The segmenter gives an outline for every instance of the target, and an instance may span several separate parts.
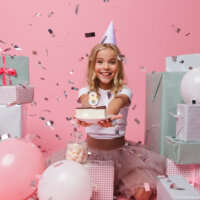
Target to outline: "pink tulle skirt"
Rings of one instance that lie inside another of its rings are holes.
[[[144,188],[144,183],[148,183],[152,190],[155,195],[156,191],[157,175],[165,175],[166,167],[165,158],[157,153],[150,150],[143,145],[138,143],[131,142],[127,140],[124,146],[114,150],[110,150],[106,151],[102,150],[98,150],[89,148],[90,155],[88,159],[91,160],[113,160],[115,167],[115,180],[114,184],[115,188],[115,195],[122,195],[127,197],[125,198],[129,198],[135,194],[137,188]],[[65,159],[65,149],[56,152],[45,161],[47,166],[57,161]]]
[[[141,144],[127,141],[124,146],[115,150],[103,151],[102,150],[90,149],[91,154],[89,158],[91,160],[113,160],[115,167],[115,180],[114,184],[115,188],[115,195],[121,194],[129,198],[134,195],[137,188],[144,188],[144,183],[148,183],[155,194],[156,190],[157,176],[160,175],[165,175],[166,167],[165,158],[155,152],[151,151]]]

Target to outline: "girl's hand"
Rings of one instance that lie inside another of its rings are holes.
[[[81,121],[77,119],[75,118],[77,117],[72,117],[75,119],[76,119],[77,124],[81,126],[87,127],[92,125],[94,124],[87,123],[83,121]]]
[[[123,118],[122,117],[122,115],[110,115],[110,119],[109,117],[108,119],[99,121],[98,124],[99,126],[107,128],[110,127],[115,126],[112,124],[112,120],[117,119]]]

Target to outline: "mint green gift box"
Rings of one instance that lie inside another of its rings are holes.
[[[5,56],[5,69],[4,67],[3,60],[3,56],[0,56],[0,69],[9,70],[7,69],[11,68],[15,70],[16,70],[16,76],[8,75],[10,74],[6,73],[6,85],[9,86],[10,84],[10,79],[12,84],[12,85],[16,85],[20,84],[24,85],[25,84],[29,85],[29,58],[24,56]],[[0,74],[0,86],[4,85],[3,84],[3,74]]]
[[[164,151],[165,137],[168,136],[175,136],[176,132],[176,120],[170,113],[176,114],[177,110],[177,104],[183,103],[180,92],[180,84],[185,72],[158,72],[156,73],[146,74],[146,105],[145,110],[146,108],[145,131],[145,145],[149,146],[152,150],[164,155]]]
[[[185,142],[180,140],[175,139],[174,137],[166,136],[165,141],[165,156],[169,158],[171,160],[178,164],[200,164],[200,141],[189,141]]]

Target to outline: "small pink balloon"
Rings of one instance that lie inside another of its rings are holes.
[[[43,156],[39,149],[31,142],[16,138],[10,138],[0,142],[0,187],[0,199],[5,200],[23,200],[25,199],[35,192],[39,180],[36,176],[44,171],[45,167],[44,160]]]

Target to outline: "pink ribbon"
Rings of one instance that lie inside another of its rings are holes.
[[[6,68],[6,60],[4,55],[2,56],[3,62],[3,67],[0,68],[0,75],[3,74],[3,86],[4,86],[8,85],[6,83],[6,74],[10,75],[9,77],[10,85],[12,85],[12,84],[10,76],[15,76],[17,75],[16,70],[12,68]]]

